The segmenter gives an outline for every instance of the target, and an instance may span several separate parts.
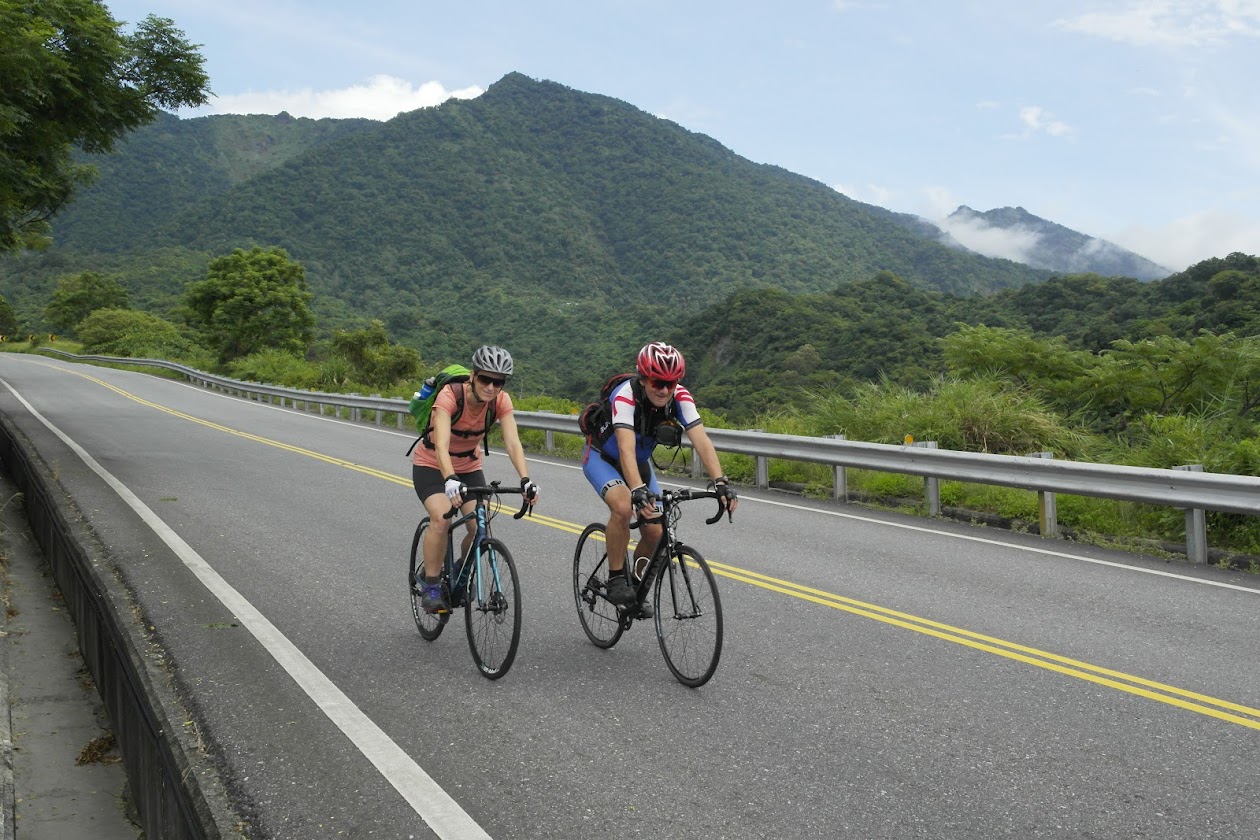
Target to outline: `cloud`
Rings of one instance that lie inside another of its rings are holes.
[[[284,111],[294,116],[316,118],[361,118],[388,120],[403,112],[438,105],[450,98],[472,99],[484,92],[480,87],[470,87],[449,92],[440,82],[429,81],[414,87],[405,80],[386,75],[375,75],[364,84],[337,90],[316,91],[312,89],[250,92],[215,97],[208,106],[195,112],[199,114],[276,114]]]
[[[1066,123],[1057,119],[1049,112],[1039,106],[1025,106],[1018,109],[1019,120],[1026,126],[1021,133],[1004,135],[1008,139],[1026,139],[1037,133],[1044,133],[1054,137],[1070,137],[1075,134],[1075,129]]]
[[[1260,242],[1260,218],[1213,210],[1182,217],[1160,227],[1132,226],[1106,237],[1111,241],[1177,272],[1210,257],[1224,257],[1234,252],[1256,254],[1256,243]]]
[[[1260,37],[1260,4],[1252,0],[1131,0],[1126,5],[1113,11],[1092,12],[1055,21],[1054,26],[1066,30],[1138,46],[1194,47],[1218,44],[1236,37]]]
[[[1003,258],[1025,263],[1029,262],[1032,254],[1040,239],[1040,235],[1026,228],[1016,227],[1005,229],[993,227],[980,218],[945,217],[931,221],[957,242],[967,248],[988,257]]]

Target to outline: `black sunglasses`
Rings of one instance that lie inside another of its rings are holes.
[[[646,381],[653,387],[662,390],[666,390],[674,388],[679,383],[675,380],[668,380],[649,377]]]
[[[475,376],[479,382],[486,386],[494,386],[502,388],[506,385],[506,378],[499,378],[487,376],[479,373]]]

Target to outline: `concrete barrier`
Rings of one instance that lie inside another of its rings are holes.
[[[96,569],[109,568],[102,551],[33,446],[8,418],[0,416],[0,459],[4,471],[24,495],[28,520],[76,626],[80,652],[103,700],[124,763],[145,836],[165,840],[219,840],[242,837],[239,816],[233,811],[209,756],[204,754],[180,724],[189,717],[165,677],[144,653],[149,643],[131,613],[132,599],[125,589],[109,575],[98,574]]]

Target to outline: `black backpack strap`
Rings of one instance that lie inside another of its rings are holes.
[[[487,404],[485,423],[482,444],[483,451],[487,456],[489,455],[488,438],[492,427],[497,419],[496,413],[499,396],[497,393],[494,400]],[[503,393],[500,389],[499,394]]]
[[[470,383],[462,382],[452,382],[443,387],[451,387],[457,404],[455,411],[451,416],[452,427],[462,415],[465,405],[465,387]],[[497,402],[497,396],[496,401],[487,405],[486,422],[482,445],[485,454],[489,454],[487,438],[491,427],[497,419],[494,412]],[[434,449],[430,434],[432,425],[430,421],[429,427],[420,439],[428,449]],[[476,433],[452,428],[452,435],[458,437],[473,437]],[[453,457],[469,457],[475,453],[475,448],[471,450],[448,453]]]

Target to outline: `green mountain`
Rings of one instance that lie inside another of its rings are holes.
[[[134,304],[165,314],[211,258],[240,247],[280,245],[305,266],[322,330],[382,319],[394,339],[417,347],[428,361],[465,357],[471,345],[487,340],[506,345],[521,359],[526,388],[566,395],[586,392],[648,339],[682,340],[687,319],[742,289],[821,293],[889,271],[916,289],[971,296],[1045,281],[1050,272],[952,249],[913,233],[889,211],[850,200],[820,182],[741,158],[714,141],[619,101],[513,73],[476,98],[407,113],[385,123],[256,116],[165,119],[136,133],[110,159],[100,161],[101,179],[53,228],[60,244],[49,253],[0,260],[0,291],[27,321],[36,321],[58,275],[87,269],[122,274]]]

